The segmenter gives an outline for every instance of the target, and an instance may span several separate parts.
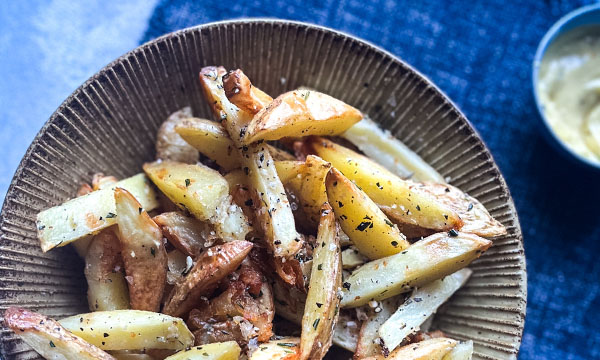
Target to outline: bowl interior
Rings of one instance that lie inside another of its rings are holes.
[[[59,317],[87,311],[82,265],[72,250],[63,248],[43,254],[36,239],[35,218],[38,212],[72,197],[82,181],[89,181],[92,174],[99,171],[119,177],[130,176],[141,171],[141,163],[153,159],[155,134],[162,121],[171,113],[185,106],[191,106],[196,116],[210,117],[210,110],[202,97],[197,78],[199,69],[207,65],[223,65],[227,68],[242,68],[257,86],[273,95],[305,85],[332,95],[362,110],[423,157],[453,184],[480,200],[508,229],[508,235],[495,239],[493,247],[470,266],[475,271],[470,280],[436,316],[434,325],[457,339],[472,339],[475,344],[475,359],[516,359],[520,344],[524,321],[526,301],[526,275],[521,232],[515,208],[505,183],[490,154],[473,128],[457,109],[439,90],[420,74],[393,56],[365,42],[332,30],[305,24],[272,20],[242,20],[216,23],[186,29],[154,40],[114,61],[85,83],[67,99],[44,126],[27,152],[16,173],[6,198],[1,219],[0,275],[5,285],[0,289],[1,307],[20,305]],[[1,354],[4,359],[30,359],[38,356],[3,327]]]
[[[560,19],[552,26],[541,40],[534,57],[532,78],[534,97],[539,114],[544,124],[544,135],[553,146],[569,159],[574,159],[585,166],[596,170],[600,170],[600,164],[582,156],[572,150],[557,136],[546,118],[543,105],[538,94],[538,87],[539,71],[542,60],[548,48],[555,40],[573,30],[589,26],[600,26],[600,4],[594,4],[577,9],[567,14]]]

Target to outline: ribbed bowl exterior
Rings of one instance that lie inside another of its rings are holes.
[[[171,33],[141,46],[111,63],[76,90],[58,109],[40,131],[21,162],[6,196],[0,219],[0,311],[12,305],[27,307],[58,318],[87,311],[86,288],[81,261],[70,248],[62,248],[43,254],[36,236],[35,219],[38,212],[73,197],[80,184],[99,171],[122,178],[140,172],[142,163],[153,159],[156,130],[169,114],[185,106],[191,106],[196,116],[210,118],[209,108],[203,98],[197,77],[200,68],[209,65],[222,65],[230,69],[241,68],[258,87],[273,95],[302,86],[311,87],[340,99],[360,109],[391,132],[440,172],[452,184],[480,200],[495,218],[507,227],[508,235],[495,239],[492,247],[470,267],[475,271],[468,283],[436,315],[434,325],[453,338],[474,340],[476,359],[511,359],[517,357],[523,329],[526,305],[526,270],[522,236],[515,207],[504,180],[482,140],[467,120],[445,95],[426,78],[394,56],[357,38],[321,27],[286,21],[261,19],[213,23]],[[1,354],[4,359],[39,359],[38,355],[16,337],[2,322]]]

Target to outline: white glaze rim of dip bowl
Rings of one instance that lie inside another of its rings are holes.
[[[585,6],[572,11],[560,18],[546,33],[540,42],[536,51],[533,62],[532,84],[535,103],[541,118],[545,126],[545,134],[550,143],[562,153],[572,159],[578,160],[579,163],[586,165],[590,168],[600,171],[600,163],[586,158],[580,155],[573,150],[561,139],[557,135],[545,116],[544,107],[539,97],[538,90],[539,69],[543,58],[549,46],[560,36],[572,30],[583,26],[594,25],[600,26],[600,2],[596,4]]]

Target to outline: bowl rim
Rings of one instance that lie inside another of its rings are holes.
[[[563,28],[571,22],[580,17],[598,10],[600,16],[600,3],[596,3],[578,8],[564,15],[551,26],[540,41],[536,50],[532,64],[532,74],[531,79],[534,98],[537,110],[545,127],[546,138],[553,142],[555,146],[557,145],[559,151],[591,169],[600,171],[600,162],[590,160],[580,155],[574,151],[562,140],[558,136],[550,125],[544,111],[544,107],[539,96],[537,86],[541,62],[547,50],[555,40],[565,33]],[[581,25],[566,31],[567,32],[588,25]]]
[[[482,144],[491,166],[496,173],[494,179],[498,181],[499,187],[506,196],[506,202],[514,222],[514,237],[519,244],[520,255],[519,262],[523,265],[520,273],[522,284],[519,311],[521,322],[517,329],[517,340],[515,340],[515,357],[519,355],[525,324],[527,308],[527,269],[523,234],[515,204],[505,179],[489,148],[479,133],[457,105],[427,76],[422,73],[401,58],[378,46],[357,36],[324,26],[300,21],[263,17],[215,21],[184,28],[159,36],[140,45],[118,57],[104,66],[73,91],[58,107],[39,130],[24,154],[13,176],[0,212],[0,226],[4,221],[4,215],[13,199],[10,195],[14,193],[17,187],[17,182],[24,172],[26,161],[30,158],[38,143],[59,113],[87,86],[103,75],[115,65],[130,56],[138,53],[160,41],[190,32],[226,25],[247,24],[263,24],[287,26],[293,25],[307,29],[313,29],[325,32],[355,41],[404,67],[422,79],[426,85],[430,87],[446,102],[451,106],[451,111],[455,112],[468,129],[475,135],[477,140]],[[4,343],[0,342],[0,349],[4,349]],[[0,228],[0,235],[4,232]]]

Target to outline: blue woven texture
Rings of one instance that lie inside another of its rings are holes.
[[[432,0],[410,2],[378,1],[279,1],[266,5],[256,1],[163,1],[156,7],[143,41],[149,40],[165,33],[185,27],[218,20],[245,17],[273,17],[310,22],[334,28],[358,36],[384,48],[411,64],[430,78],[461,108],[480,133],[489,147],[506,179],[517,206],[525,239],[528,276],[528,305],[525,331],[519,359],[600,359],[600,261],[596,261],[600,248],[600,176],[576,165],[556,152],[542,137],[542,126],[534,104],[531,81],[531,64],[538,42],[550,26],[563,14],[587,3],[583,1],[529,1],[509,4],[502,0],[483,2],[462,1],[442,2]]]

